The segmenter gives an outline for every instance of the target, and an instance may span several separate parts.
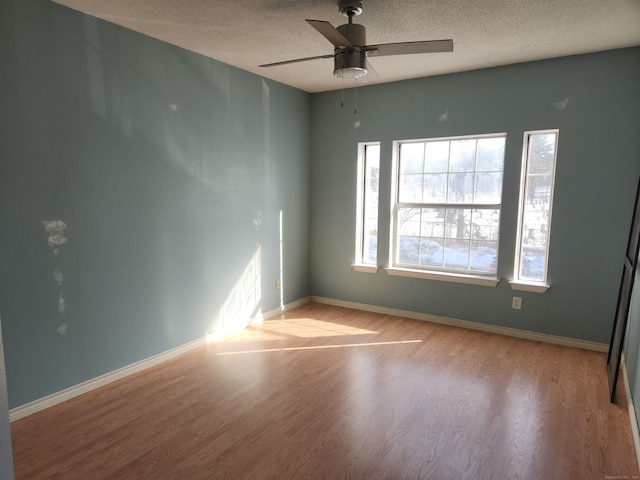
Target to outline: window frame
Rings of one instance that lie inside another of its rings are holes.
[[[526,130],[523,135],[523,142],[519,196],[518,203],[518,214],[516,228],[516,236],[513,275],[513,280],[509,282],[513,290],[528,291],[542,293],[546,292],[550,287],[548,280],[549,257],[551,234],[551,227],[555,188],[556,174],[559,140],[559,129]],[[524,221],[527,187],[529,176],[531,137],[535,135],[547,135],[554,134],[555,139],[549,198],[548,218],[546,224],[546,238],[544,268],[544,279],[539,281],[521,278],[521,260],[523,255]]]
[[[504,184],[504,169],[506,158],[507,133],[502,131],[497,133],[481,134],[399,140],[393,142],[391,197],[390,213],[391,217],[389,232],[389,266],[386,270],[388,274],[461,283],[467,283],[488,286],[496,286],[499,282],[497,267],[494,273],[477,272],[425,266],[411,266],[398,262],[398,213],[401,208],[424,208],[435,207],[436,203],[410,202],[399,202],[401,174],[400,169],[400,152],[402,144],[446,141],[456,141],[468,139],[500,138],[504,139],[505,153],[502,160],[502,180],[500,202],[496,204],[448,203],[437,204],[438,208],[444,208],[483,209],[496,208],[500,211],[497,225],[498,233],[496,241],[496,263],[499,251],[500,229],[500,219],[502,212],[502,188]],[[474,164],[474,174],[476,173]]]
[[[379,253],[376,249],[376,259],[375,263],[364,260],[364,252],[366,237],[364,233],[366,212],[365,213],[366,206],[367,182],[369,178],[367,175],[368,165],[367,149],[373,146],[378,148],[380,152],[381,142],[359,142],[358,148],[356,180],[357,184],[356,193],[356,218],[355,241],[355,259],[352,265],[353,269],[360,272],[371,273],[375,273],[379,269],[378,264]],[[380,153],[379,154],[377,159],[378,165],[378,201],[376,207],[379,215],[380,165]]]

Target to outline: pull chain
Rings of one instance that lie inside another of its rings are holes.
[[[357,92],[358,80],[356,77],[354,80],[354,115],[357,115]]]

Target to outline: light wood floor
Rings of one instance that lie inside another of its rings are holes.
[[[623,386],[618,393],[618,404],[609,404],[603,354],[312,303],[221,342],[213,343],[168,362],[13,423],[12,428],[16,479],[152,480],[247,479],[497,479],[574,479],[637,478],[638,472]]]

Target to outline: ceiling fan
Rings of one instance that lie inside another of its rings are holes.
[[[362,14],[363,1],[357,0],[340,0],[338,5],[340,13],[348,17],[348,23],[335,28],[330,22],[318,20],[305,20],[309,24],[334,45],[334,53],[260,65],[260,67],[270,67],[325,58],[334,58],[334,76],[342,78],[358,78],[368,73],[375,73],[367,58],[371,56],[381,56],[428,53],[447,52],[453,52],[453,39],[442,40],[420,41],[366,45],[366,30],[364,25],[352,23],[353,17]]]

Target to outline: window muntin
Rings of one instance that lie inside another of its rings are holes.
[[[364,143],[359,145],[358,168],[357,210],[356,233],[356,264],[371,265],[377,265],[378,214],[380,155],[380,143]]]
[[[394,206],[394,254],[392,260],[394,267],[452,272],[466,274],[496,276],[505,140],[506,134],[496,134],[415,141],[396,142],[397,166],[397,193]]]
[[[549,242],[555,171],[559,130],[554,130],[537,131],[525,132],[524,138],[522,172],[514,280],[523,282],[546,283],[547,279]]]

